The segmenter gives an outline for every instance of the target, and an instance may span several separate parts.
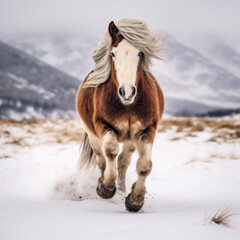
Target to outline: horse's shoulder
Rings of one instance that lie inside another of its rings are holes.
[[[78,90],[78,92],[76,98],[76,107],[80,117],[87,126],[87,128],[91,130],[93,133],[95,132],[94,127],[92,121],[89,121],[89,119],[92,119],[93,115],[94,108],[93,104],[93,100],[94,92],[96,88],[94,87],[84,87],[84,83],[85,83],[89,75],[92,71],[91,71],[84,80],[81,84]]]
[[[162,90],[158,82],[151,72],[147,72],[148,79],[149,77],[153,82],[156,88],[157,92],[158,99],[159,103],[160,117],[162,116],[164,109],[164,98]]]

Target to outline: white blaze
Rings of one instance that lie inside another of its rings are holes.
[[[131,87],[136,85],[135,84],[138,64],[139,58],[138,53],[139,55],[139,50],[129,43],[127,40],[123,39],[118,45],[117,47],[113,47],[112,52],[114,53],[115,57],[113,58],[115,67],[116,74],[119,84],[119,86],[124,86],[125,90],[125,96],[126,98],[131,95],[132,91]]]

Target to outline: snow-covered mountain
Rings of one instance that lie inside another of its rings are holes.
[[[46,34],[42,35],[23,35],[15,37],[3,38],[4,41],[17,48],[41,60],[46,63],[56,67],[76,78],[80,80],[84,79],[89,72],[93,69],[94,65],[93,61],[90,55],[92,50],[97,44],[100,39],[96,37],[85,38],[80,35],[57,35]]]
[[[201,52],[201,54],[211,61],[215,64],[227,70],[232,73],[236,76],[240,77],[240,51],[237,50],[239,49],[234,49],[233,46],[227,44],[222,41],[217,39],[212,36],[207,36],[200,38],[196,41],[191,42],[191,47]]]
[[[80,82],[75,78],[71,77],[55,68],[48,65],[23,52],[11,47],[8,45],[0,42],[0,55],[1,53],[0,62],[0,118],[13,118],[17,119],[39,117],[60,117],[75,116],[75,96]]]
[[[240,74],[229,68],[224,68],[224,64],[219,64],[206,56],[182,44],[169,34],[165,33],[164,40],[168,48],[163,54],[167,62],[161,62],[157,61],[153,68],[153,72],[163,89],[166,100],[166,112],[171,114],[186,115],[200,114],[220,108],[240,108]],[[8,43],[25,52],[59,69],[76,78],[80,81],[93,69],[94,64],[90,54],[99,41],[101,37],[90,37],[87,39],[80,35],[44,35],[36,36],[29,35],[25,36],[20,36],[3,39]]]
[[[194,50],[183,45],[170,35],[165,33],[165,41],[169,47],[165,52],[165,56],[167,64],[164,66],[164,63],[158,64],[154,67],[154,71],[156,71],[159,78],[165,80],[161,83],[165,88],[168,95],[183,99],[221,108],[236,108],[240,106],[240,74],[237,76],[222,67],[215,64],[210,60]]]

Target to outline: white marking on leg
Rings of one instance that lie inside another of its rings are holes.
[[[118,189],[123,192],[125,193],[126,189],[125,185],[126,173],[128,167],[131,161],[131,157],[134,151],[135,151],[135,147],[133,143],[130,141],[124,143],[122,152],[121,153],[118,158]]]
[[[148,143],[145,143],[141,141],[142,142],[139,142],[137,148],[138,146],[139,158],[137,163],[137,167],[138,179],[134,184],[133,187],[134,185],[131,195],[131,201],[134,203],[138,204],[144,200],[144,196],[146,191],[145,184],[146,179],[150,172],[151,172],[152,166],[151,156],[152,148],[152,144]]]
[[[119,151],[119,144],[114,134],[110,132],[107,132],[103,139],[102,150],[106,160],[106,167],[104,173],[103,183],[105,187],[111,189],[115,187],[116,173],[116,164],[115,160],[117,155]]]

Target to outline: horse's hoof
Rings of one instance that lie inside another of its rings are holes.
[[[130,198],[130,194],[125,198],[125,202],[126,210],[128,210],[130,212],[138,212],[142,207],[144,203],[144,201],[138,204],[133,204],[135,203],[131,202]]]
[[[104,187],[103,182],[102,184],[102,180],[100,177],[98,181],[97,191],[98,195],[102,198],[105,199],[109,199],[113,197],[115,195],[116,191],[116,187],[112,190],[110,190]]]

